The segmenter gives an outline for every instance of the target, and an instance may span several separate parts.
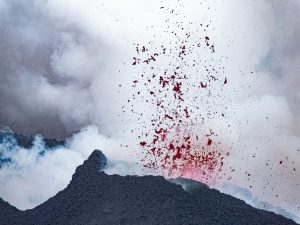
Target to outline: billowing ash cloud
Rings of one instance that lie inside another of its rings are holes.
[[[26,2],[14,1],[1,1],[0,44],[1,53],[0,60],[1,71],[0,76],[0,125],[8,126],[16,131],[26,133],[41,133],[51,137],[61,138],[72,133],[89,124],[94,124],[101,126],[110,117],[104,115],[113,113],[107,105],[106,97],[113,95],[105,83],[108,79],[107,68],[112,57],[113,48],[111,43],[104,34],[103,28],[98,26],[100,21],[97,16],[99,12],[94,9],[96,1],[89,3],[65,1],[61,3],[57,1],[35,1],[31,0]]]
[[[22,133],[39,133],[49,137],[64,138],[89,125],[94,126],[73,136],[70,146],[40,157],[37,150],[27,151],[20,149],[13,154],[17,163],[0,170],[2,183],[6,183],[1,190],[0,195],[21,208],[31,207],[54,194],[68,183],[75,168],[95,148],[99,148],[112,158],[110,173],[126,174],[125,169],[133,173],[144,173],[130,163],[138,160],[135,152],[140,150],[139,142],[136,137],[141,133],[143,125],[150,126],[147,116],[153,114],[153,108],[137,98],[129,104],[128,99],[132,100],[133,83],[141,69],[145,75],[153,73],[151,67],[132,67],[132,58],[135,54],[135,44],[147,45],[149,49],[158,49],[163,42],[171,50],[177,45],[176,38],[165,33],[167,25],[174,30],[178,24],[189,24],[193,38],[208,36],[215,45],[214,55],[198,54],[196,67],[184,69],[191,77],[190,84],[203,75],[203,61],[221,66],[228,81],[226,88],[218,87],[211,88],[212,97],[204,96],[198,103],[206,102],[207,106],[194,111],[194,114],[206,115],[206,108],[217,114],[224,113],[224,117],[205,118],[206,122],[199,130],[214,130],[218,135],[221,150],[230,154],[224,160],[223,175],[217,187],[225,189],[230,193],[231,186],[223,186],[223,182],[230,182],[248,190],[261,201],[280,207],[299,218],[300,186],[300,124],[299,110],[300,32],[300,1],[225,0],[221,1],[173,1],[151,2],[144,0],[123,1],[105,0],[100,1],[66,0],[31,0],[27,2],[2,0],[0,4],[0,125]],[[49,188],[29,204],[34,189],[30,183],[40,187]],[[23,181],[27,190],[23,196],[13,199],[11,190],[19,191]],[[196,33],[198,23],[210,24],[203,33]],[[155,70],[165,69],[167,62],[157,60]],[[134,110],[145,113],[145,121],[141,121]],[[39,177],[39,171],[46,167],[55,169],[48,169],[43,177]],[[86,132],[92,129],[98,130],[108,138],[102,138],[98,131]],[[51,178],[55,181],[52,188],[48,182]],[[34,149],[40,149],[38,138]],[[7,174],[14,174],[8,183]],[[185,94],[193,97],[194,92]],[[135,104],[133,112],[130,104]],[[151,98],[144,94],[143,99]],[[170,16],[171,8],[175,13]],[[85,141],[79,138],[85,136]]]
[[[261,62],[259,66],[268,73],[272,74],[273,80],[277,83],[275,87],[278,92],[285,97],[290,108],[290,110],[293,115],[293,131],[297,135],[299,135],[299,103],[300,99],[299,90],[300,81],[299,77],[300,63],[300,45],[299,41],[300,35],[300,3],[297,1],[293,1],[289,0],[284,2],[278,1],[272,1],[271,5],[274,15],[274,21],[271,40],[271,46],[266,56]]]

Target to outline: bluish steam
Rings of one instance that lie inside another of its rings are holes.
[[[17,134],[10,131],[0,130],[0,168],[8,164],[13,163],[12,154],[22,149],[31,152],[36,152],[38,157],[42,157],[47,151],[54,151],[58,148],[65,147],[66,142],[64,140],[60,141],[53,139],[48,139],[43,137],[40,135],[31,136],[33,135],[26,136],[21,134]]]

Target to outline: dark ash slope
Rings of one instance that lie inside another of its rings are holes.
[[[256,209],[246,204],[242,201],[221,193],[216,190],[210,189],[206,186],[195,182],[190,182],[191,187],[189,192],[184,191],[181,186],[170,182],[161,177],[147,176],[142,177],[130,176],[123,177],[116,175],[107,175],[103,172],[99,172],[106,164],[106,157],[99,151],[95,150],[86,162],[77,168],[72,180],[66,189],[60,192],[55,196],[39,206],[31,210],[19,211],[5,202],[0,200],[0,225],[91,225],[297,225],[293,221],[270,212]]]

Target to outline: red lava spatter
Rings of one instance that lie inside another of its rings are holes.
[[[171,178],[178,177],[183,177],[200,181],[204,183],[212,185],[216,183],[218,178],[217,174],[219,174],[222,170],[224,157],[221,151],[220,152],[214,144],[211,139],[197,140],[198,135],[192,136],[190,132],[185,135],[179,131],[174,135],[170,133],[169,134],[167,129],[162,129],[160,130],[156,130],[151,143],[141,142],[141,147],[145,149],[146,158],[142,161],[146,167],[153,168],[160,172],[163,176]]]
[[[159,25],[164,28],[163,33],[157,32],[154,26],[148,26],[145,31],[153,33],[153,40],[142,43],[135,44],[136,53],[129,62],[137,72],[130,86],[134,87],[134,93],[123,106],[122,115],[132,112],[133,118],[123,117],[122,121],[127,120],[133,124],[138,123],[137,131],[132,129],[131,133],[136,135],[136,145],[141,149],[139,156],[143,165],[153,169],[166,177],[185,177],[193,179],[212,185],[218,182],[219,178],[235,181],[235,175],[241,172],[245,173],[245,179],[249,184],[249,188],[253,189],[256,183],[247,167],[235,168],[226,158],[229,154],[224,146],[223,139],[217,134],[226,132],[231,133],[233,125],[226,119],[229,113],[235,113],[230,110],[232,99],[226,98],[225,88],[231,87],[233,92],[239,93],[238,89],[234,88],[230,81],[224,65],[231,61],[225,56],[217,56],[218,46],[214,43],[214,37],[210,35],[213,28],[210,20],[194,21],[184,22],[183,18],[187,19],[187,15],[180,14],[181,9],[185,7],[183,3],[179,0],[175,4],[159,7],[157,14],[163,13],[166,20]],[[282,176],[282,170],[293,177],[298,171],[297,162],[289,157],[285,157],[275,162],[271,159],[267,159],[262,162],[267,170],[272,171],[271,176],[265,178],[263,188],[264,192],[271,192],[270,182],[273,178],[274,170],[280,168],[278,176]],[[256,83],[257,75],[251,70],[251,81],[240,83],[240,88],[250,88]],[[218,127],[211,127],[209,121],[221,121],[223,130],[219,131]],[[250,158],[240,158],[241,161],[245,160],[249,161],[257,158],[256,153]],[[141,103],[146,105],[153,109],[151,112],[141,107]],[[229,46],[232,40],[226,41],[227,37],[223,36],[225,45]],[[227,140],[228,150],[232,148],[233,143]],[[223,169],[223,164],[226,164],[226,175]],[[300,149],[296,149],[296,154],[300,154]],[[249,74],[240,71],[242,76]],[[238,121],[238,127],[243,125]],[[254,149],[261,149],[258,145]],[[129,132],[125,128],[124,133]],[[128,89],[128,85],[123,87]]]
[[[220,146],[220,139],[216,133],[210,130],[208,134],[201,127],[214,116],[224,117],[224,113],[213,111],[210,106],[218,104],[214,99],[222,97],[221,93],[213,93],[215,85],[226,85],[228,80],[221,71],[225,68],[217,64],[213,66],[209,60],[200,60],[197,56],[203,53],[210,54],[215,54],[215,46],[212,41],[205,33],[208,29],[209,24],[200,23],[196,24],[192,23],[185,24],[175,20],[175,26],[178,30],[172,30],[169,25],[165,32],[173,35],[177,40],[175,45],[161,44],[159,48],[151,48],[151,41],[146,45],[136,44],[136,54],[133,58],[132,65],[140,67],[141,71],[138,77],[133,82],[132,87],[136,89],[135,94],[128,101],[132,107],[131,111],[140,115],[138,122],[151,125],[151,127],[144,125],[144,131],[137,137],[141,152],[141,161],[145,167],[152,168],[165,177],[182,177],[194,179],[210,185],[215,184],[222,174],[222,169],[226,154]],[[155,109],[150,116],[145,117],[143,112],[136,113],[133,109],[136,105],[133,101],[137,99],[150,105]],[[196,113],[200,106],[207,113],[203,115]],[[174,14],[176,10],[163,7],[170,15]],[[201,102],[201,97],[211,97],[210,101]],[[190,27],[198,27],[198,31],[191,31]],[[170,23],[171,19],[166,19],[166,24]],[[199,63],[202,68],[199,70]],[[161,59],[163,63],[159,63]]]

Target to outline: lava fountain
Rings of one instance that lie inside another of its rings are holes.
[[[180,23],[175,19],[173,25],[170,19],[165,31],[176,40],[173,44],[167,43],[155,43],[151,41],[146,46],[142,44],[135,44],[136,55],[132,58],[131,65],[135,68],[136,72],[132,85],[134,89],[131,97],[123,107],[125,111],[132,112],[141,127],[138,132],[137,142],[141,150],[140,155],[140,161],[145,167],[153,169],[159,174],[167,178],[183,177],[193,179],[213,186],[222,175],[222,169],[224,162],[224,158],[228,155],[222,146],[221,139],[213,129],[218,130],[215,126],[210,126],[210,121],[216,117],[223,119],[226,106],[222,106],[222,91],[228,83],[224,73],[224,68],[221,64],[223,57],[214,60],[215,45],[207,35],[209,25],[204,26],[200,23],[189,24]],[[142,106],[147,106],[151,110],[145,110]]]

